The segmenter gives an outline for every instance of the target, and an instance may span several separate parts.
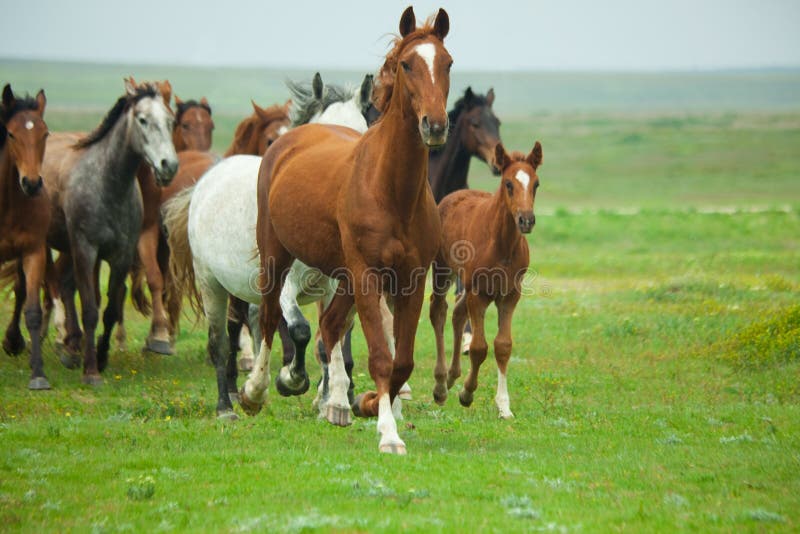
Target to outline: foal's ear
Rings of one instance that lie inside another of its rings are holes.
[[[2,95],[2,102],[5,109],[8,110],[12,109],[15,103],[15,98],[12,90],[10,84],[5,84]]]
[[[312,83],[312,87],[313,97],[317,100],[322,100],[323,94],[324,85],[321,76],[319,72],[316,72],[313,78]]]
[[[495,99],[495,94],[493,90],[493,88],[490,88],[486,96],[487,103],[489,107],[492,107],[493,103]]]
[[[449,31],[449,17],[447,13],[444,9],[440,8],[437,14],[434,24],[434,33],[442,42],[447,35]]]
[[[164,100],[164,104],[168,109],[170,106],[170,102],[172,95],[172,90],[171,83],[167,80],[163,80],[165,81],[156,82],[158,89],[162,96],[163,102]],[[177,98],[176,100],[176,106],[177,104]]]
[[[206,97],[204,96],[203,96],[200,101],[200,104],[205,107],[210,109],[210,106],[208,101]],[[177,97],[176,98],[177,100]]]
[[[526,160],[535,170],[542,164],[543,158],[542,147],[539,141],[536,142],[531,152],[527,157]]]
[[[370,104],[372,95],[373,87],[373,74],[367,74],[364,78],[360,88],[359,99],[360,103],[363,108],[367,108]]]
[[[495,148],[495,159],[493,164],[496,168],[502,172],[504,168],[511,160],[504,148],[502,142],[498,142]]]
[[[40,116],[43,116],[45,109],[47,100],[46,99],[45,93],[43,89],[40,89],[36,96],[37,110]]]
[[[402,15],[399,26],[400,36],[405,37],[416,29],[416,21],[412,6],[408,6]]]

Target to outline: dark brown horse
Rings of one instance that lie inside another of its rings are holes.
[[[434,374],[436,382],[434,398],[437,403],[444,404],[449,389],[460,375],[461,339],[467,317],[471,320],[474,331],[469,350],[471,367],[459,397],[462,406],[469,406],[472,402],[480,366],[486,358],[488,348],[484,331],[485,310],[494,301],[498,311],[498,333],[494,341],[495,356],[498,367],[498,381],[495,401],[501,418],[513,417],[509,404],[506,375],[512,348],[511,323],[514,310],[520,298],[523,279],[529,264],[529,248],[524,234],[530,233],[535,223],[534,203],[539,181],[536,172],[542,161],[542,150],[538,140],[528,156],[518,152],[507,154],[501,143],[496,147],[495,163],[502,172],[501,185],[495,193],[462,190],[448,195],[439,205],[443,231],[443,240],[433,268],[433,290],[430,307],[430,317],[436,335],[437,361]],[[453,313],[454,350],[450,369],[446,369],[443,333],[447,308],[445,297],[454,276],[462,279],[464,291],[456,303]]]
[[[202,97],[200,101],[193,100],[183,101],[176,94],[175,98],[176,116],[176,123],[173,132],[173,142],[178,153],[187,150],[195,150],[205,152],[210,151],[212,143],[212,134],[215,127],[210,106],[206,98]]]
[[[43,187],[41,171],[48,129],[43,119],[46,103],[45,93],[41,89],[35,98],[17,98],[8,84],[3,89],[0,110],[0,263],[11,260],[17,260],[14,315],[3,342],[3,349],[10,354],[19,354],[26,346],[19,328],[19,318],[24,308],[25,321],[31,340],[30,368],[32,372],[28,387],[33,390],[51,389],[44,372],[41,351],[42,312],[39,297],[44,278],[47,254],[46,238],[51,216],[48,194]]]
[[[357,397],[352,411],[361,416],[378,416],[379,451],[403,454],[407,449],[399,436],[390,405],[412,372],[414,341],[424,295],[425,275],[439,247],[441,226],[428,182],[428,147],[444,145],[448,134],[447,100],[452,59],[442,43],[449,30],[449,17],[441,8],[433,21],[418,29],[412,8],[405,9],[399,24],[400,34],[379,73],[375,97],[384,113],[380,120],[362,136],[347,127],[314,124],[302,126],[280,137],[265,154],[259,172],[257,238],[262,269],[261,325],[264,338],[254,369],[240,393],[242,407],[251,414],[258,412],[265,401],[269,378],[269,360],[274,334],[281,315],[279,298],[284,277],[295,258],[340,281],[339,291],[321,318],[323,340],[330,362],[332,392],[327,411],[329,422],[349,425],[350,415],[341,341],[357,309],[368,345],[370,373],[378,390]],[[394,363],[384,333],[379,302],[382,294],[394,302],[396,351]]]

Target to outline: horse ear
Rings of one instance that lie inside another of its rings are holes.
[[[47,100],[46,99],[45,93],[43,89],[40,89],[36,96],[37,106],[37,110],[42,117],[45,110]]]
[[[498,170],[502,171],[505,166],[510,160],[502,144],[502,142],[498,142],[495,148],[495,160],[493,163]]]
[[[176,107],[181,105],[182,103],[183,105],[183,100],[178,97],[178,95],[175,95],[175,103]]]
[[[408,6],[402,15],[399,26],[400,36],[405,37],[416,29],[416,21],[412,6]],[[438,22],[438,16],[437,19]]]
[[[535,170],[542,164],[543,158],[542,147],[539,141],[536,142],[531,152],[527,157],[526,160]]]
[[[434,33],[442,42],[447,35],[449,31],[449,17],[447,13],[444,9],[440,8],[437,14],[434,24]]]
[[[8,110],[12,109],[15,103],[15,98],[12,90],[10,84],[5,84],[2,95],[2,102],[5,109]]]
[[[369,107],[371,100],[373,88],[373,79],[374,79],[372,74],[367,74],[364,79],[361,85],[359,98],[361,106],[365,109]]]
[[[124,79],[126,95],[130,96],[134,96],[136,93],[136,83],[133,77],[131,76]]]
[[[312,83],[312,89],[313,95],[316,100],[322,100],[323,94],[324,85],[321,76],[319,72],[316,72],[313,78]]]
[[[471,88],[471,86],[468,86],[464,94],[464,100],[465,104],[469,104],[474,98],[474,93]]]
[[[493,90],[493,88],[490,88],[486,96],[487,103],[491,108],[495,99],[495,94]]]
[[[210,108],[210,106],[206,97],[204,96],[203,96],[200,101],[200,104],[203,106]],[[176,98],[177,100],[177,97]]]
[[[170,101],[172,97],[172,90],[171,83],[167,80],[163,80],[165,81],[157,82],[158,89],[162,96],[165,105],[168,109],[170,106]]]

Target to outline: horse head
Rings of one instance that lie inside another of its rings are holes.
[[[173,140],[177,151],[189,150],[206,151],[210,150],[212,143],[212,134],[215,127],[210,106],[205,96],[199,101],[193,100],[183,101],[176,94],[175,101],[177,110],[175,127],[173,133]]]
[[[6,84],[2,93],[2,107],[0,107],[0,147],[7,143],[10,158],[18,173],[20,186],[23,192],[29,196],[35,196],[42,189],[43,183],[41,175],[41,168],[45,150],[46,141],[49,131],[43,119],[46,102],[45,92],[41,89],[35,98],[25,98],[19,99],[15,97],[10,85]]]
[[[539,179],[536,173],[542,162],[542,146],[537,140],[534,147],[527,156],[519,152],[507,153],[501,143],[497,144],[495,150],[495,165],[501,170],[502,178],[501,194],[503,195],[509,213],[522,233],[530,233],[535,223],[534,205],[536,192],[539,186]]]

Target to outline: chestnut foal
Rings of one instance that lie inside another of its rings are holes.
[[[534,203],[539,181],[536,172],[542,161],[542,149],[538,140],[528,156],[518,152],[507,154],[501,142],[495,148],[495,166],[502,171],[501,185],[494,194],[470,190],[457,191],[445,197],[439,205],[443,231],[443,242],[433,266],[433,290],[430,307],[430,317],[436,336],[437,360],[434,374],[436,383],[433,394],[437,404],[445,404],[448,390],[460,375],[461,339],[467,317],[472,321],[473,335],[469,350],[471,366],[459,396],[460,403],[466,407],[471,405],[480,367],[488,353],[484,330],[485,309],[494,301],[498,311],[498,333],[494,341],[495,357],[498,367],[498,382],[495,400],[501,419],[514,417],[510,409],[506,378],[507,368],[512,348],[511,323],[514,310],[520,298],[523,279],[529,264],[529,248],[524,234],[531,232],[535,223]],[[446,294],[455,277],[459,277],[466,289],[456,303],[453,314],[454,349],[450,370],[446,369],[443,331],[447,313]]]

